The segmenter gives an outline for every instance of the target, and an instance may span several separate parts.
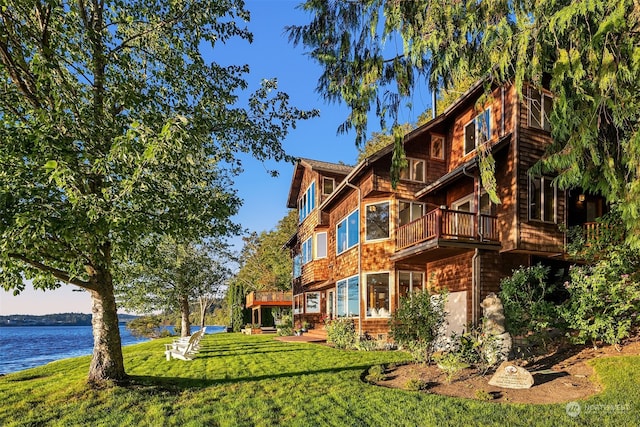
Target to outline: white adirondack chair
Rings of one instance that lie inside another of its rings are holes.
[[[177,340],[170,344],[165,344],[165,353],[167,361],[173,358],[183,360],[192,360],[193,356],[199,351],[199,343],[205,331],[203,330],[199,330],[190,336],[186,342],[185,341]]]

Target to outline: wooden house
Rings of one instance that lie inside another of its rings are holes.
[[[527,88],[521,99],[512,85],[494,87],[487,97],[482,82],[478,82],[439,116],[405,136],[404,145],[408,165],[402,172],[396,188],[392,187],[390,173],[392,146],[384,148],[353,167],[303,159],[296,164],[287,206],[299,210],[299,228],[288,244],[294,258],[293,299],[295,319],[318,323],[322,318],[353,317],[358,332],[382,339],[387,338],[389,316],[400,305],[400,298],[416,290],[446,288],[450,291],[447,303],[449,333],[478,322],[482,313],[480,304],[487,294],[499,291],[499,282],[516,268],[541,263],[551,266],[553,274],[561,276],[569,264],[565,261],[566,227],[590,223],[605,210],[602,200],[578,190],[562,191],[554,187],[551,176],[531,176],[529,170],[552,141],[547,116],[552,100],[549,92]],[[495,161],[495,176],[500,204],[493,204],[480,181],[479,158],[490,151]]]

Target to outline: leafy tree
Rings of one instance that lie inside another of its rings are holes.
[[[252,233],[244,238],[244,244],[240,256],[240,267],[233,280],[242,283],[246,292],[264,289],[272,290],[277,289],[286,290],[291,288],[292,264],[289,254],[283,247],[286,243],[297,230],[298,219],[296,210],[290,210],[285,217],[281,219],[273,230],[258,233]]]
[[[158,316],[151,315],[136,318],[130,321],[126,324],[126,328],[130,331],[133,336],[137,337],[154,338],[162,337],[163,331],[169,332],[162,328],[162,319]]]
[[[250,20],[241,0],[174,2],[129,0],[6,0],[0,8],[0,274],[1,285],[18,293],[24,288],[24,279],[32,279],[34,288],[49,289],[68,283],[89,291],[92,298],[94,349],[89,375],[89,382],[126,381],[113,287],[113,264],[135,255],[139,243],[153,235],[168,234],[190,240],[204,236],[225,235],[236,228],[228,220],[237,211],[240,201],[230,187],[229,176],[238,170],[237,151],[250,152],[259,159],[286,159],[280,142],[297,120],[317,114],[289,107],[287,95],[277,91],[275,81],[267,80],[240,105],[239,96],[248,86],[244,78],[249,67],[241,65],[222,66],[205,58],[202,53],[234,37],[251,40],[250,32],[235,22]]]
[[[170,237],[166,237],[146,250],[139,252],[144,254],[144,260],[140,260],[120,266],[120,284],[115,288],[119,305],[132,311],[147,313],[154,311],[179,312],[181,320],[181,336],[186,337],[191,336],[191,305],[197,301],[200,307],[200,320],[204,322],[204,314],[231,273],[224,258],[214,259],[210,254],[214,252],[218,254],[224,253],[224,248],[180,242]]]
[[[539,333],[550,327],[558,325],[558,312],[554,303],[549,300],[555,289],[554,285],[548,283],[548,279],[550,268],[539,264],[529,267],[522,267],[513,271],[512,276],[501,279],[499,299],[503,302],[506,328],[513,335],[524,335],[530,332]]]
[[[390,332],[396,343],[407,348],[416,360],[422,362],[429,362],[436,347],[437,341],[441,334],[446,321],[446,313],[444,309],[448,293],[444,289],[437,296],[433,296],[426,292],[417,292],[400,299],[400,307],[392,315],[390,322]]]
[[[577,186],[602,194],[611,203],[619,203],[628,232],[627,237],[636,247],[640,246],[640,140],[640,89],[640,8],[636,0],[586,2],[554,1],[502,1],[416,0],[412,1],[374,0],[348,2],[335,0],[308,0],[300,7],[313,15],[310,24],[288,27],[290,39],[309,48],[309,55],[323,67],[317,89],[328,100],[345,102],[351,111],[339,131],[355,129],[358,146],[366,139],[367,112],[376,111],[384,130],[387,121],[397,124],[398,111],[405,101],[409,102],[419,82],[426,78],[431,89],[452,87],[455,80],[475,69],[486,75],[488,84],[512,81],[520,94],[526,81],[537,87],[547,86],[554,94],[553,108],[549,116],[554,142],[534,171],[555,173],[561,187]],[[396,144],[399,158],[402,153],[402,144]]]

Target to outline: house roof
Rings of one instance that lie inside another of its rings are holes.
[[[292,208],[297,208],[297,200],[305,168],[308,168],[320,172],[343,176],[346,176],[353,168],[352,166],[315,160],[304,158],[299,158],[297,161],[295,166],[287,202],[287,207]]]

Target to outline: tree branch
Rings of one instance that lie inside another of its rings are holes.
[[[32,260],[20,254],[11,253],[7,255],[11,258],[16,259],[34,267],[40,270],[47,272],[51,274],[56,278],[67,283],[75,285],[88,290],[92,290],[96,291],[99,290],[92,286],[90,282],[81,280],[77,278],[72,278],[68,273],[54,267],[49,266],[38,261]]]

